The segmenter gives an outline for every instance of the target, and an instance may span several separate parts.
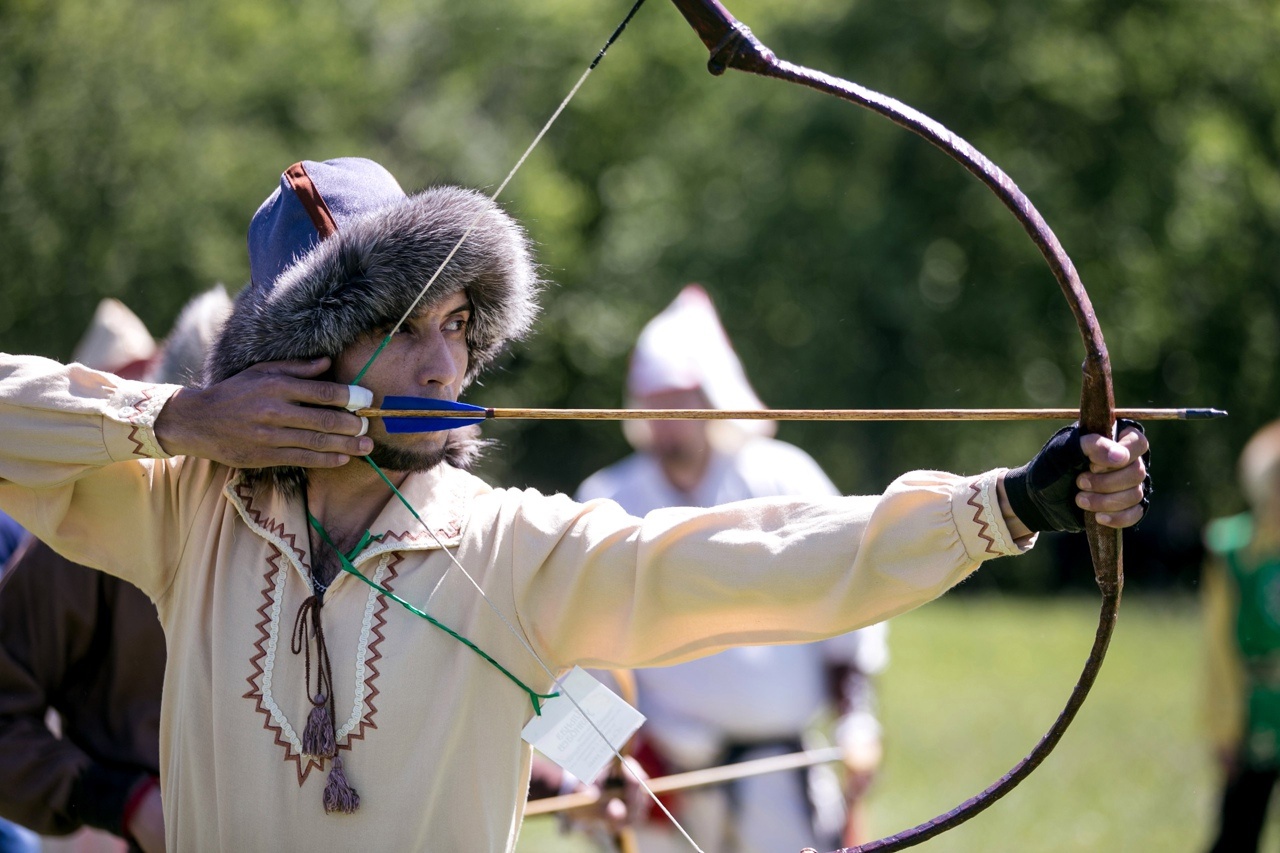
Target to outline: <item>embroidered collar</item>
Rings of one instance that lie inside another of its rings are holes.
[[[288,575],[294,573],[310,590],[309,535],[304,502],[285,498],[267,485],[251,486],[237,471],[224,487],[224,495],[250,530],[265,541],[277,555],[268,557],[255,653],[251,660],[250,691],[244,695],[264,717],[265,728],[276,733],[275,742],[285,749],[284,760],[295,762],[300,787],[313,769],[321,769],[330,758],[334,762],[325,791],[326,798],[336,775],[347,778],[341,768],[342,752],[351,750],[373,725],[376,670],[390,603],[373,587],[363,596],[363,618],[354,658],[354,685],[351,710],[330,706],[329,726],[333,732],[333,755],[317,755],[305,748],[307,730],[295,725],[276,700],[275,663],[282,637],[283,608]],[[404,554],[396,552],[425,551],[457,546],[473,497],[487,487],[480,480],[444,464],[428,472],[410,475],[400,489],[439,539],[435,540],[397,499],[391,499],[378,515],[364,550],[355,557],[373,583],[390,592]],[[346,660],[339,662],[340,677],[346,679]],[[348,576],[341,572],[333,583],[348,583]]]
[[[458,546],[475,490],[471,475],[442,463],[429,471],[410,474],[400,488],[405,497],[415,506],[435,537],[431,536],[398,500],[391,496],[379,513],[370,529],[368,546],[353,559],[357,566],[389,552],[421,551]],[[224,487],[224,494],[249,528],[256,534],[280,549],[305,579],[310,577],[307,546],[309,531],[304,507],[300,501],[290,500],[264,484],[253,486],[245,483],[242,472],[237,471]]]

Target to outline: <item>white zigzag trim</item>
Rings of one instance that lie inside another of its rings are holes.
[[[346,737],[359,723],[363,716],[367,684],[366,661],[368,656],[369,638],[372,628],[373,616],[379,593],[377,589],[369,587],[357,650],[355,666],[356,677],[352,712],[347,722],[337,730],[335,739],[340,740]],[[384,555],[379,562],[371,580],[381,586],[386,567],[390,560],[390,555]]]
[[[261,691],[264,705],[268,708],[274,721],[279,725],[282,734],[289,742],[294,752],[301,754],[302,750],[300,740],[285,714],[275,701],[272,692],[273,670],[278,645],[280,616],[287,572],[277,569],[268,634],[267,652],[264,663],[261,684]]]

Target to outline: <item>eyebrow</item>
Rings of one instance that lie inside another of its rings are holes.
[[[420,305],[414,312],[411,318],[416,320],[428,312],[441,311],[450,315],[464,311],[474,311],[473,303],[466,291],[462,290],[445,296],[439,300],[429,304]],[[456,296],[462,296],[461,302],[453,307],[448,307]]]

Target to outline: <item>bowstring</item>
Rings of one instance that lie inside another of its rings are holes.
[[[626,15],[613,31],[598,52],[488,199],[495,202],[546,135],[643,5],[646,0],[636,0]],[[554,683],[555,674],[536,652],[526,638],[509,620],[457,558],[441,541],[373,460],[364,457],[401,502],[419,522],[444,553],[474,587],[484,601]],[[477,214],[405,311],[354,378],[350,384],[358,384],[404,323],[412,314],[466,241],[489,212],[485,210]],[[562,693],[609,747],[620,765],[637,783],[696,853],[703,851],[636,770],[625,760],[620,751],[568,691]]]
[[[495,202],[543,139],[591,74],[601,62],[608,50],[621,35],[646,0],[637,0],[627,14],[610,35],[600,50],[538,132],[499,185],[489,197],[490,202]],[[378,357],[394,335],[411,315],[469,237],[489,212],[487,208],[477,214],[397,322],[353,380],[351,384],[357,384]]]

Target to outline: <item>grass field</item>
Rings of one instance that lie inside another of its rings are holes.
[[[1210,828],[1217,783],[1199,721],[1201,650],[1199,613],[1192,598],[1127,596],[1108,658],[1092,694],[1056,752],[1014,792],[968,824],[921,846],[932,853],[1114,851],[1196,851],[1204,849]],[[1006,772],[1033,744],[1058,713],[1083,664],[1094,630],[1098,605],[1087,597],[1044,600],[987,596],[952,596],[894,621],[891,633],[892,662],[880,683],[887,755],[870,803],[874,832],[882,836],[922,822],[968,798]],[[553,820],[542,818],[527,821],[519,850],[526,853],[591,849],[556,833]],[[1267,839],[1274,846],[1278,828],[1272,825]]]

